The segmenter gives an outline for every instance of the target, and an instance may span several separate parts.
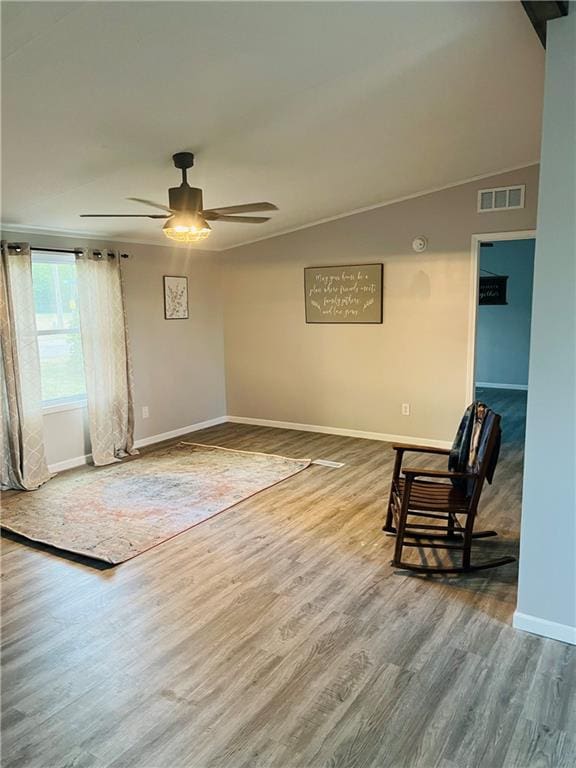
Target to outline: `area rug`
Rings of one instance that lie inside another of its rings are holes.
[[[256,494],[306,469],[312,463],[307,459],[294,459],[268,454],[246,452],[196,444],[180,443],[149,452],[136,459],[107,467],[67,473],[56,477],[36,491],[14,494],[3,503],[1,524],[3,528],[31,540],[112,564],[123,562],[157,545]]]

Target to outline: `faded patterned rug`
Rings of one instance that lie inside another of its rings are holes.
[[[311,462],[268,454],[246,452],[190,443],[180,443],[147,453],[133,460],[87,471],[66,473],[56,477],[37,490],[15,494],[3,502],[1,526],[6,529],[34,541],[113,564],[125,561],[173,537],[265,489],[286,479],[307,468]]]

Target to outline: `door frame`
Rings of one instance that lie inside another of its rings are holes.
[[[491,241],[505,241],[527,239],[536,239],[536,229],[491,233],[472,234],[471,245],[471,259],[469,301],[469,315],[467,365],[465,407],[475,400],[475,393],[476,336],[477,332],[480,259],[480,246],[482,242]]]

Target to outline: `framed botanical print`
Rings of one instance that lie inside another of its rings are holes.
[[[174,319],[188,319],[188,290],[187,277],[183,276],[164,276],[164,311],[165,319],[169,320]]]

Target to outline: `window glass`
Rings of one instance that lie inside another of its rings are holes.
[[[85,400],[85,383],[81,339],[80,335],[75,261],[73,254],[33,251],[32,264],[33,286],[41,372],[42,398],[44,405],[50,405]]]

